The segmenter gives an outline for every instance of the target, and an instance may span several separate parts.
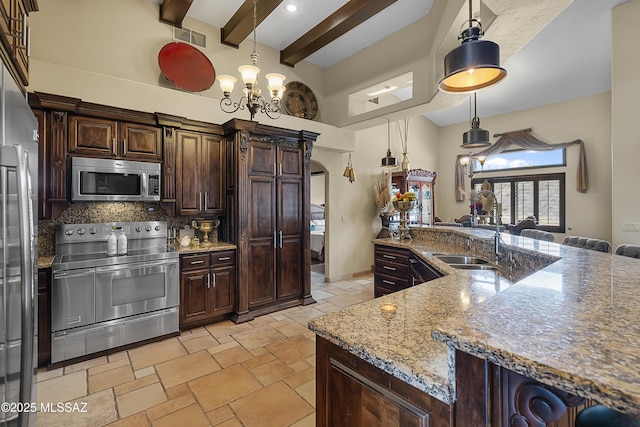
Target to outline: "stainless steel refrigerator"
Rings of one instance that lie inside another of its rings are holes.
[[[35,387],[37,347],[37,291],[37,167],[38,163],[37,122],[26,101],[24,94],[20,91],[7,70],[2,66],[0,84],[0,221],[2,228],[0,239],[0,405],[0,425],[15,426],[35,425],[36,414],[30,411],[36,408]]]

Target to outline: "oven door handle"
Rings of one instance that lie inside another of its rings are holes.
[[[71,278],[92,275],[94,274],[95,270],[93,267],[88,269],[75,270],[63,271],[59,271],[53,272],[53,279]]]
[[[100,273],[117,271],[133,269],[138,268],[157,267],[161,267],[179,263],[178,259],[173,260],[164,260],[160,262],[150,262],[131,264],[123,264],[111,266],[96,267],[96,273]]]

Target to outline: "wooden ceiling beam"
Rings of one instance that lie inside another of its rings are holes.
[[[177,27],[182,28],[182,23],[192,3],[192,0],[164,0],[160,5],[160,21]]]
[[[236,12],[221,29],[221,43],[238,48],[241,42],[245,40],[253,31],[253,0],[245,0]],[[284,0],[261,0],[257,2],[256,13],[257,26]]]
[[[280,52],[280,63],[285,65],[292,66],[322,48],[397,1],[398,0],[351,0],[338,10]]]

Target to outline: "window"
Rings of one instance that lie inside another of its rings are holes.
[[[473,188],[478,191],[485,179],[490,183],[498,201],[501,205],[502,224],[514,224],[532,215],[536,217],[542,230],[560,233],[565,233],[565,174],[561,173],[509,177],[477,178],[472,181]]]
[[[560,149],[549,151],[537,151],[519,150],[511,150],[488,156],[481,167],[477,162],[473,167],[476,172],[483,172],[505,170],[514,170],[530,168],[552,167],[557,166],[566,166],[566,149]]]

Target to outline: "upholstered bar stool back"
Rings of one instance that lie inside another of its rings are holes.
[[[640,427],[640,420],[632,418],[628,416],[602,405],[598,404],[587,408],[578,413],[575,423],[575,427]]]
[[[640,258],[640,246],[638,245],[622,244],[617,247],[615,251],[615,255],[619,255],[629,257],[636,258]]]
[[[565,245],[598,251],[608,253],[611,251],[611,244],[604,240],[589,238],[574,236],[567,236],[563,239],[562,244]]]
[[[525,237],[533,238],[534,239],[546,241],[553,242],[555,241],[555,237],[552,233],[541,230],[533,229],[524,229],[520,232],[520,236]]]

